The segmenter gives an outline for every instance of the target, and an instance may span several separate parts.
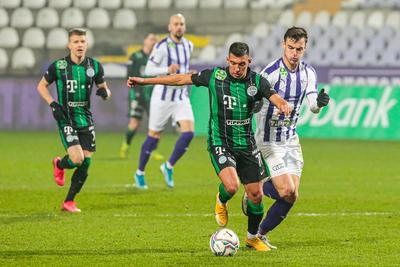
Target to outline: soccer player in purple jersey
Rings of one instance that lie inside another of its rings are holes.
[[[180,128],[181,134],[176,143],[175,147],[168,160],[159,167],[169,188],[174,187],[173,172],[173,168],[177,162],[187,150],[194,135],[194,119],[187,86],[168,86],[158,84],[154,86],[150,102],[149,125],[148,135],[141,148],[138,167],[134,175],[136,187],[140,189],[148,189],[145,179],[145,168],[151,154],[156,147],[166,124],[170,117]],[[155,76],[171,74],[188,73],[190,57],[193,49],[193,44],[183,36],[186,30],[185,17],[180,14],[171,15],[168,27],[169,35],[156,44],[151,53],[145,69],[145,75],[150,76]]]
[[[283,41],[283,56],[269,64],[262,70],[261,75],[267,79],[278,94],[288,102],[291,107],[291,113],[287,116],[276,113],[276,107],[268,101],[264,101],[261,111],[256,115],[257,127],[255,136],[258,147],[261,151],[269,169],[270,179],[263,183],[263,193],[275,201],[269,209],[266,216],[259,226],[258,237],[271,248],[277,248],[268,242],[267,234],[282,222],[292,207],[298,197],[298,192],[303,164],[303,158],[298,136],[296,132],[296,126],[302,101],[306,96],[311,111],[318,114],[322,107],[326,106],[330,100],[323,88],[318,94],[317,87],[317,76],[314,68],[302,61],[308,38],[306,30],[298,27],[292,27],[286,31]],[[247,194],[243,198],[243,210],[246,215]]]

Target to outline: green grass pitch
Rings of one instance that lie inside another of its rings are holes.
[[[242,245],[235,257],[225,258],[213,256],[209,248],[209,236],[218,229],[213,216],[215,196],[219,182],[210,163],[204,137],[196,137],[187,153],[175,168],[175,188],[171,190],[167,188],[158,169],[161,162],[151,160],[147,168],[146,176],[149,187],[147,191],[139,191],[132,186],[140,146],[144,136],[140,135],[135,139],[128,160],[118,160],[118,152],[123,134],[97,132],[97,151],[93,159],[87,183],[77,198],[78,205],[82,210],[82,214],[68,214],[60,212],[60,206],[68,188],[71,172],[67,173],[66,187],[56,187],[52,177],[51,157],[64,154],[57,133],[15,132],[0,132],[0,265],[29,266],[47,265],[52,266],[262,266],[400,266],[400,194],[399,142],[336,141],[328,140],[302,140],[305,165],[301,184],[299,200],[287,218],[270,236],[271,241],[280,248],[275,251],[263,253],[246,249],[243,245],[247,224],[246,219],[241,213],[240,200],[243,189],[229,202],[229,228],[237,232]],[[164,135],[159,145],[159,151],[168,156],[176,139],[175,135]],[[264,198],[265,207],[271,206],[271,200]]]

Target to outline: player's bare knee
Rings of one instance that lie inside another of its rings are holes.
[[[225,186],[226,191],[232,196],[239,190],[240,184],[237,182],[232,182],[226,185]]]
[[[260,192],[253,192],[255,193],[250,193],[248,194],[248,198],[255,204],[260,204],[262,202],[263,194]]]
[[[283,188],[279,190],[278,191],[280,197],[286,200],[287,199],[291,198],[295,195],[295,191],[291,188],[290,187],[287,187]]]
[[[82,156],[72,156],[74,157],[70,157],[70,158],[73,163],[74,164],[78,166],[82,165],[83,161],[84,161],[84,157]]]

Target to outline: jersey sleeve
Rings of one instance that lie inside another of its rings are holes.
[[[199,86],[204,86],[208,87],[209,85],[210,79],[213,72],[213,70],[207,69],[200,72],[193,74],[192,74],[191,78],[194,85]]]
[[[159,45],[156,45],[153,49],[146,65],[145,72],[146,75],[150,76],[167,75],[168,73],[168,66],[163,66],[161,65],[165,57],[167,57],[167,53],[164,48],[166,46],[163,44]]]
[[[98,63],[98,70],[97,75],[96,75],[94,80],[96,85],[103,83],[104,83],[105,79],[104,81],[104,71],[103,67],[101,63]]]
[[[44,75],[45,80],[50,84],[54,82],[56,79],[56,70],[55,65],[53,62],[48,68]]]
[[[260,89],[262,96],[268,99],[272,96],[272,95],[277,93],[272,87],[270,83],[267,79],[262,76],[260,78]]]
[[[318,92],[317,89],[317,75],[314,69],[310,66],[309,66],[306,71],[307,71],[307,85],[305,91],[307,101],[312,112],[317,113],[321,110],[320,109],[317,105],[317,100],[316,102]]]

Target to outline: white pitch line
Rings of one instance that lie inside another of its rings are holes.
[[[387,216],[396,216],[400,215],[400,212],[336,212],[338,213],[332,212],[334,213],[295,213],[288,215],[295,217],[352,217],[350,216],[359,217]],[[152,214],[151,217],[201,217],[214,217],[214,214],[210,213],[162,213],[160,214]],[[0,213],[0,218],[7,218],[30,217],[56,217],[61,215],[56,213],[40,214],[14,214]],[[143,218],[151,215],[139,213],[116,213],[118,214],[106,215],[100,215],[92,214],[89,216],[96,217],[134,217]],[[228,216],[243,216],[243,213],[233,213]]]

